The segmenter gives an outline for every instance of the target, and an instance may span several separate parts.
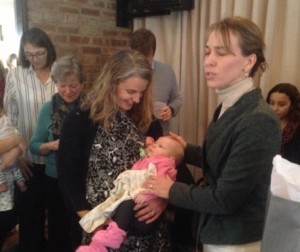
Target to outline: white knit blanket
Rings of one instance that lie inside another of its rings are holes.
[[[79,223],[84,230],[89,233],[93,232],[96,228],[103,224],[106,220],[112,216],[114,211],[122,202],[127,200],[134,199],[137,194],[144,190],[142,186],[145,182],[149,176],[155,175],[157,174],[156,167],[153,163],[150,163],[147,169],[141,170],[127,170],[121,173],[114,182],[114,188],[110,191],[110,195],[105,201],[94,208],[87,214],[81,219]]]

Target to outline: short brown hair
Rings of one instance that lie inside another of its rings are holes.
[[[20,42],[19,53],[19,57],[20,65],[25,68],[29,68],[30,67],[30,63],[27,59],[24,51],[24,47],[27,43],[32,45],[36,47],[46,48],[47,52],[47,62],[46,66],[51,68],[52,64],[56,61],[56,51],[54,45],[51,40],[49,36],[42,30],[34,27],[24,32],[21,38]]]
[[[141,28],[132,33],[131,37],[130,38],[130,48],[134,50],[136,50],[143,54],[146,57],[153,53],[154,56],[156,49],[156,39],[154,34],[149,30],[142,28]]]

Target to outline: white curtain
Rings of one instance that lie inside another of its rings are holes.
[[[172,122],[172,130],[181,135],[190,143],[201,144],[212,115],[219,102],[215,92],[207,88],[203,72],[203,66],[205,38],[205,32],[209,25],[228,16],[241,16],[249,18],[257,24],[263,33],[266,45],[265,55],[269,66],[266,72],[256,78],[257,86],[260,86],[265,97],[270,88],[280,82],[289,82],[295,84],[300,91],[300,45],[300,0],[195,0],[195,8],[190,11],[172,11],[170,15],[134,19],[134,30],[143,27],[149,29],[156,35],[157,43],[156,59],[172,65],[177,77],[180,90],[183,97],[184,103],[180,113]]]

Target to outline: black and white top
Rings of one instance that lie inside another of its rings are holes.
[[[114,123],[110,130],[105,131],[102,125],[93,124],[89,117],[89,111],[84,112],[77,110],[71,112],[65,119],[60,139],[60,149],[58,153],[58,176],[67,207],[72,211],[88,210],[103,202],[109,196],[109,192],[113,187],[113,182],[120,173],[131,168],[134,163],[139,159],[139,148],[143,146],[145,142],[145,134],[138,129],[124,113],[118,113]],[[141,251],[146,252],[167,251],[170,247],[170,242],[167,229],[168,227],[165,221],[162,221],[155,235],[154,234],[144,235],[128,235],[127,239],[118,251]],[[86,233],[84,236],[84,243],[88,243],[91,237]]]
[[[104,129],[102,125],[99,126],[90,153],[87,176],[87,188],[86,197],[93,208],[105,200],[109,195],[109,191],[114,187],[113,182],[119,174],[126,170],[131,168],[136,161],[140,158],[138,149],[144,147],[144,136],[125,114],[121,113],[116,115],[116,120],[111,129],[107,133]]]

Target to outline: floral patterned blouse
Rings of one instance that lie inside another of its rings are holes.
[[[110,130],[105,131],[101,124],[98,128],[90,153],[86,183],[86,198],[93,208],[105,200],[109,195],[110,190],[113,188],[113,182],[121,172],[131,168],[134,163],[139,159],[139,149],[144,146],[145,140],[145,136],[124,113],[118,113],[115,121]],[[155,235],[128,236],[122,247],[117,251],[166,251],[169,246],[169,241],[167,235],[166,224],[162,220],[158,233]],[[91,237],[87,234],[84,235],[84,240],[88,243]],[[159,237],[159,239],[155,239],[155,237]]]

